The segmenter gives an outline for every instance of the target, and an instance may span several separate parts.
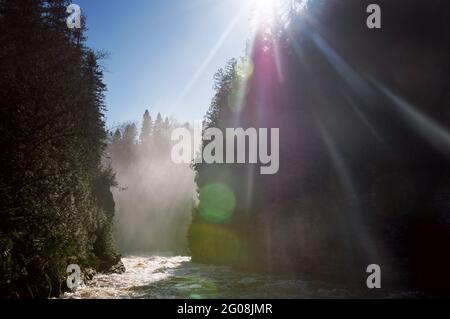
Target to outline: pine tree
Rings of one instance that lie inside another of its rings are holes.
[[[123,136],[123,141],[125,145],[125,149],[126,148],[130,150],[134,147],[136,143],[137,133],[137,129],[136,124],[133,123],[126,126]]]
[[[163,118],[161,114],[162,113],[158,113],[154,124],[154,128],[155,134],[161,134],[163,129]]]
[[[117,130],[115,131],[113,136],[112,143],[118,145],[116,144],[120,143],[121,139],[122,139],[122,135],[119,129],[115,129]]]
[[[384,15],[382,35],[365,28],[360,14],[371,2],[367,0],[315,0],[309,2],[300,15],[291,10],[288,24],[275,24],[269,33],[265,24],[258,30],[246,57],[252,63],[253,71],[245,86],[243,107],[236,114],[232,111],[240,80],[235,77],[232,63],[215,75],[215,93],[203,127],[231,127],[280,128],[280,158],[283,167],[275,176],[259,177],[249,166],[196,164],[201,208],[202,202],[202,188],[213,183],[222,183],[231,188],[236,198],[236,208],[232,217],[220,226],[236,236],[242,251],[251,251],[251,255],[225,254],[223,252],[240,250],[228,246],[222,231],[213,232],[207,227],[217,227],[196,209],[190,233],[190,243],[193,260],[211,263],[225,264],[267,272],[284,273],[288,271],[321,279],[326,278],[348,284],[360,281],[353,269],[363,269],[375,259],[382,263],[404,265],[415,259],[415,265],[403,266],[400,271],[383,272],[393,280],[400,272],[422,287],[446,291],[450,278],[445,270],[450,264],[450,258],[444,257],[450,238],[448,223],[442,224],[443,214],[436,212],[434,194],[446,191],[449,179],[448,147],[433,148],[434,141],[418,134],[398,111],[398,102],[386,97],[372,82],[376,79],[412,103],[408,112],[428,114],[448,128],[450,124],[443,114],[448,96],[448,76],[441,78],[436,70],[449,67],[450,61],[442,55],[428,55],[427,52],[450,52],[449,45],[440,40],[449,37],[450,29],[442,24],[448,14],[448,3],[441,2],[425,7],[418,0],[409,1],[406,9],[399,1],[379,0]],[[428,61],[420,66],[411,63],[408,70],[398,64],[402,59],[422,55]],[[421,74],[425,71],[438,77],[431,88],[426,80],[410,80],[410,74]],[[441,260],[438,276],[432,264],[423,260]],[[416,25],[426,17],[428,24]],[[413,203],[407,198],[413,198],[421,194]],[[394,80],[393,74],[405,80]],[[404,102],[400,108],[410,107]]]
[[[162,115],[159,113],[158,112],[154,125],[153,138],[156,143],[160,143],[160,141],[162,141],[164,129],[164,121]]]
[[[2,72],[0,79],[0,146],[3,151],[0,156],[2,168],[0,174],[0,256],[0,297],[39,298],[58,295],[62,290],[67,265],[76,263],[83,267],[92,267],[103,271],[118,259],[111,242],[111,230],[114,205],[109,189],[114,183],[113,173],[102,167],[101,161],[107,136],[104,126],[104,93],[103,75],[97,60],[101,57],[86,46],[83,34],[84,28],[72,31],[67,28],[65,11],[68,1],[58,0],[47,1],[35,0],[2,0],[0,4],[0,68]],[[101,253],[92,246],[105,248]]]
[[[153,126],[153,124],[152,119],[148,110],[146,110],[143,116],[141,132],[140,133],[140,143],[144,145],[147,144],[151,137]]]
[[[164,130],[167,131],[170,129],[170,121],[168,117],[166,117],[164,121]]]

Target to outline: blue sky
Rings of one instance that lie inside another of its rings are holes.
[[[140,121],[145,109],[149,109],[153,117],[159,111],[165,116],[173,116],[181,122],[197,120],[202,119],[209,105],[212,96],[213,74],[231,58],[242,56],[249,33],[249,24],[250,8],[242,9],[251,0],[75,0],[87,17],[88,33],[88,44],[95,49],[105,50],[111,55],[102,64],[106,67],[105,80],[109,90],[106,95],[107,111],[107,123],[110,127],[125,121]],[[222,44],[217,44],[222,37]],[[199,72],[203,64],[203,71]]]

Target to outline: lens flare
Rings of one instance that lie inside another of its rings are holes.
[[[269,13],[272,11],[273,7],[277,1],[278,0],[256,0],[258,9],[259,10],[264,13]]]
[[[309,1],[310,0],[252,0],[255,15],[257,24],[271,25],[275,19],[282,19],[288,18],[289,14],[293,12],[299,14],[305,9]]]
[[[226,185],[222,183],[213,183],[205,186],[200,189],[200,193],[199,197],[200,201],[199,208],[200,216],[206,221],[216,223],[223,223],[229,220],[234,212],[236,204],[236,199],[234,194],[232,190]]]
[[[254,4],[256,17],[256,20],[258,24],[271,24],[274,16],[274,13],[281,0],[254,0]]]
[[[233,231],[225,226],[214,224],[202,223],[191,225],[188,236],[190,248],[194,262],[209,264],[226,265],[232,265],[242,256],[246,256],[242,252],[242,247],[240,239]]]

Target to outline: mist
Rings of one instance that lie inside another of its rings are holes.
[[[149,112],[145,112],[138,137],[137,124],[123,124],[112,133],[108,149],[108,153],[111,166],[116,175],[117,186],[113,191],[116,210],[114,232],[114,238],[117,246],[121,253],[140,252],[166,252],[185,253],[187,249],[187,232],[191,219],[192,208],[196,199],[196,193],[195,174],[189,164],[175,164],[171,159],[171,148],[170,133],[177,125],[174,120],[164,119],[159,113],[154,123]]]

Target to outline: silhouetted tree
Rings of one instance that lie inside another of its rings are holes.
[[[2,72],[0,79],[0,146],[1,150],[0,193],[0,297],[27,298],[42,298],[59,295],[65,288],[66,267],[70,264],[77,263],[84,269],[90,267],[103,271],[119,260],[110,240],[114,202],[108,195],[110,187],[114,184],[114,175],[102,166],[101,162],[107,136],[104,127],[104,94],[103,73],[97,61],[104,55],[94,52],[86,46],[84,35],[85,27],[78,30],[68,30],[66,23],[66,7],[70,1],[56,0],[49,1],[35,0],[3,0],[0,4],[0,68]],[[94,247],[103,247],[101,254]]]
[[[142,144],[146,144],[150,138],[152,133],[152,128],[153,124],[152,119],[148,110],[146,110],[143,116],[141,132],[140,133],[140,143]]]
[[[200,203],[194,211],[194,222],[190,231],[190,246],[194,261],[223,264],[272,273],[291,273],[347,284],[365,282],[365,268],[372,263],[381,264],[390,289],[398,285],[445,294],[450,278],[446,269],[450,263],[444,252],[450,241],[449,222],[436,207],[435,201],[449,186],[448,142],[438,146],[434,129],[441,128],[447,137],[450,126],[448,114],[448,75],[437,71],[450,69],[449,46],[448,3],[433,1],[425,7],[421,1],[377,1],[383,11],[382,31],[366,28],[366,8],[372,2],[363,0],[313,0],[298,15],[293,9],[286,15],[274,18],[284,22],[258,28],[244,61],[248,59],[252,69],[251,76],[239,74],[230,61],[225,71],[220,69],[215,78],[216,92],[206,117],[204,127],[280,128],[280,172],[273,176],[260,176],[253,166],[244,165],[196,164]],[[226,184],[237,201],[233,213],[225,222],[210,221],[201,214],[202,189],[214,183]],[[442,260],[437,268],[431,260]],[[243,96],[242,106],[236,103]]]

